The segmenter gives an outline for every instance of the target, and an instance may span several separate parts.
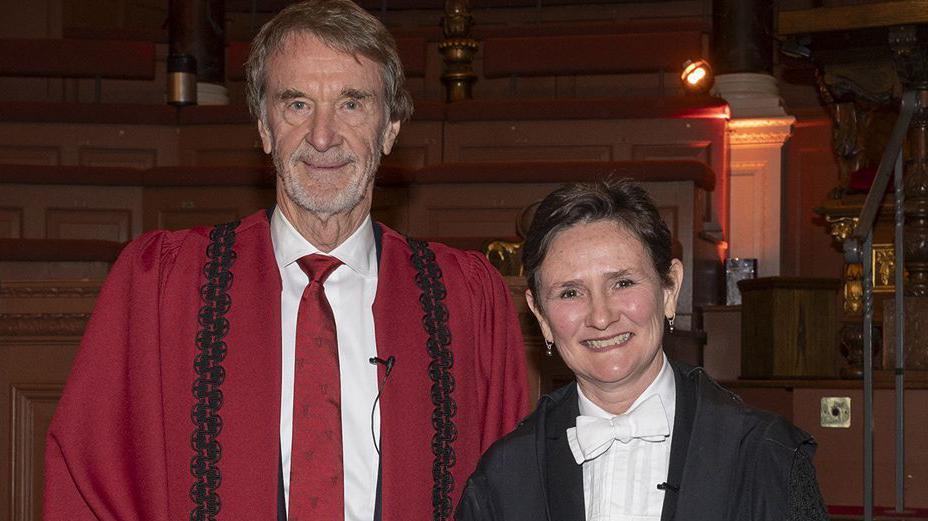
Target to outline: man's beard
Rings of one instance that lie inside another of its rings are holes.
[[[283,184],[284,190],[288,197],[301,208],[315,214],[331,215],[348,212],[357,206],[366,196],[368,187],[377,171],[382,155],[381,138],[378,138],[370,152],[368,164],[360,164],[358,159],[352,152],[339,149],[332,149],[321,154],[305,141],[285,161],[275,150],[273,160],[278,176],[278,182]],[[333,175],[342,176],[352,176],[348,185],[333,193],[325,194],[308,190],[308,180],[297,171],[297,167],[304,160],[308,163],[336,164],[345,163],[345,166]]]

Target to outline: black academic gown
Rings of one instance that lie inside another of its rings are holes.
[[[799,520],[810,521],[827,519],[811,461],[815,446],[813,438],[777,415],[747,407],[739,398],[710,379],[702,369],[683,366],[673,363],[676,388],[676,409],[666,492],[661,519],[695,521]],[[485,454],[468,482],[456,514],[456,521],[585,521],[582,466],[574,461],[567,441],[566,430],[574,426],[579,410],[576,384],[572,383],[542,397],[535,411],[512,432],[492,446]]]

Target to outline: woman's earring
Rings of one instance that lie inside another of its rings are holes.
[[[545,352],[546,356],[551,357],[553,356],[553,351],[554,343],[546,339],[545,340]]]
[[[673,333],[675,329],[674,326],[675,315],[672,316],[668,318],[669,326],[669,333]]]

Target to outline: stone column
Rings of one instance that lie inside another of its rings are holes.
[[[729,218],[728,257],[758,258],[758,277],[781,275],[781,201],[783,177],[781,155],[782,146],[789,137],[795,119],[784,111],[775,79],[772,75],[772,32],[773,6],[771,0],[715,0],[713,4],[714,22],[713,66],[717,73],[713,92],[729,103],[731,114],[729,125]]]

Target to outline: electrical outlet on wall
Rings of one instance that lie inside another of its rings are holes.
[[[851,423],[851,401],[850,397],[822,397],[821,401],[820,422],[822,427],[833,428],[849,428]]]

